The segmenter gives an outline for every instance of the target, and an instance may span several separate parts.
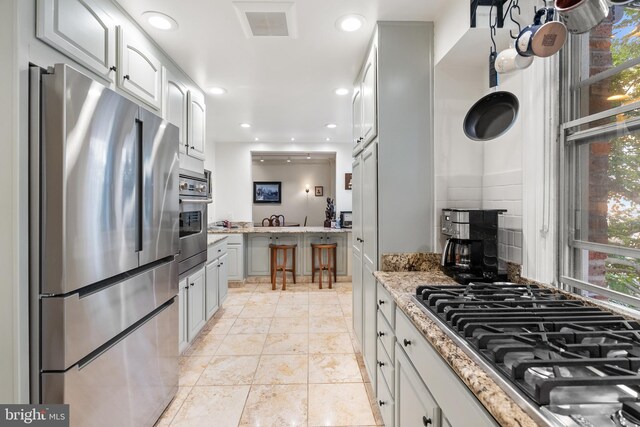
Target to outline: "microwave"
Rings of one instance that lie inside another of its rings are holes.
[[[352,211],[341,211],[340,216],[340,224],[342,228],[352,228]]]

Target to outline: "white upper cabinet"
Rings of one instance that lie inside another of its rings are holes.
[[[362,107],[363,109],[361,86],[357,85],[354,89],[354,93],[352,101],[352,127],[353,141],[354,155],[359,152],[363,144],[361,144],[362,140]]]
[[[117,85],[123,90],[157,110],[160,110],[161,106],[162,69],[160,61],[151,53],[146,41],[142,39],[139,33],[123,29],[120,25],[118,28],[118,56],[119,60]]]
[[[114,81],[116,67],[115,54],[115,25],[109,16],[92,0],[38,0],[37,9],[37,37],[93,71],[110,82]]]
[[[376,63],[377,51],[375,43],[372,47],[362,75],[362,115],[361,136],[365,146],[377,136],[377,114],[376,91]]]
[[[188,154],[194,157],[204,160],[205,156],[205,135],[206,113],[206,109],[204,96],[197,92],[190,90],[188,93],[188,147],[189,149]]]
[[[167,68],[164,68],[164,88],[163,101],[164,105],[163,110],[165,119],[179,127],[179,143],[180,153],[186,153],[187,145],[187,120],[188,98],[188,91],[185,85],[180,82],[178,78],[171,73]]]

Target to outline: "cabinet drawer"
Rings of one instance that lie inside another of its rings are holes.
[[[402,348],[408,357],[425,384],[452,425],[497,426],[495,421],[469,389],[401,310],[397,308],[396,313],[397,322],[396,331],[398,346]],[[396,360],[400,359],[397,351],[396,351]]]
[[[380,310],[378,310],[377,315],[377,334],[378,338],[381,342],[383,347],[386,351],[389,356],[392,360],[394,359],[395,345],[395,333],[394,329],[390,327],[386,319]]]
[[[383,285],[378,282],[377,285],[377,304],[383,314],[392,328],[396,327],[395,326],[395,302],[389,292],[385,289]]]
[[[228,241],[224,240],[208,246],[207,251],[207,262],[210,262],[218,258],[227,252],[227,242]]]
[[[378,381],[376,393],[377,401],[384,423],[385,427],[393,427],[394,423],[394,409],[395,403],[392,394],[385,381]],[[380,369],[378,366],[378,375],[380,378]]]
[[[242,244],[243,242],[243,234],[230,234],[225,236],[227,236],[227,244]]]
[[[387,353],[384,349],[380,340],[378,340],[377,345],[377,365],[378,389],[380,386],[380,384],[384,383],[388,386],[389,390],[394,390],[394,361],[392,361]],[[379,380],[383,376],[384,381]],[[391,395],[393,396],[393,392]]]

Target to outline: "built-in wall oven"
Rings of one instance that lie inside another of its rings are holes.
[[[208,194],[208,186],[206,174],[200,174],[190,171],[181,170],[179,178],[179,196],[180,204],[179,227],[180,244],[179,267],[179,275],[205,262],[207,254],[207,207],[211,200]]]

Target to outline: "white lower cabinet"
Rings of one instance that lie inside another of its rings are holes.
[[[211,318],[219,308],[219,264],[217,259],[211,262],[206,265],[206,318],[207,320]]]
[[[186,278],[179,282],[179,292],[178,296],[179,312],[179,353],[181,354],[187,347],[189,343],[188,336],[188,321],[187,317],[188,309],[188,301],[187,297],[188,291],[188,282]]]
[[[363,339],[362,348],[365,365],[371,381],[372,387],[376,389],[376,360],[377,334],[376,319],[377,315],[376,294],[376,278],[366,265],[363,269],[363,278],[362,282],[363,290]]]
[[[188,304],[188,311],[187,315],[188,321],[188,339],[190,343],[195,338],[206,322],[205,297],[205,267],[203,267],[191,275],[187,278],[189,287],[187,296]]]
[[[218,290],[219,300],[219,304],[222,305],[226,298],[228,293],[228,254],[225,254],[220,257],[219,261],[218,278],[219,286]]]
[[[244,237],[240,234],[231,234],[227,236],[227,246],[228,260],[226,261],[228,268],[227,267],[228,275],[228,280],[235,281],[243,281],[245,277],[244,256]]]
[[[272,240],[272,234],[268,233],[259,233],[257,234],[250,234],[248,237],[248,249],[247,253],[248,271],[248,276],[268,276],[270,273],[270,252],[269,245],[276,242]]]

